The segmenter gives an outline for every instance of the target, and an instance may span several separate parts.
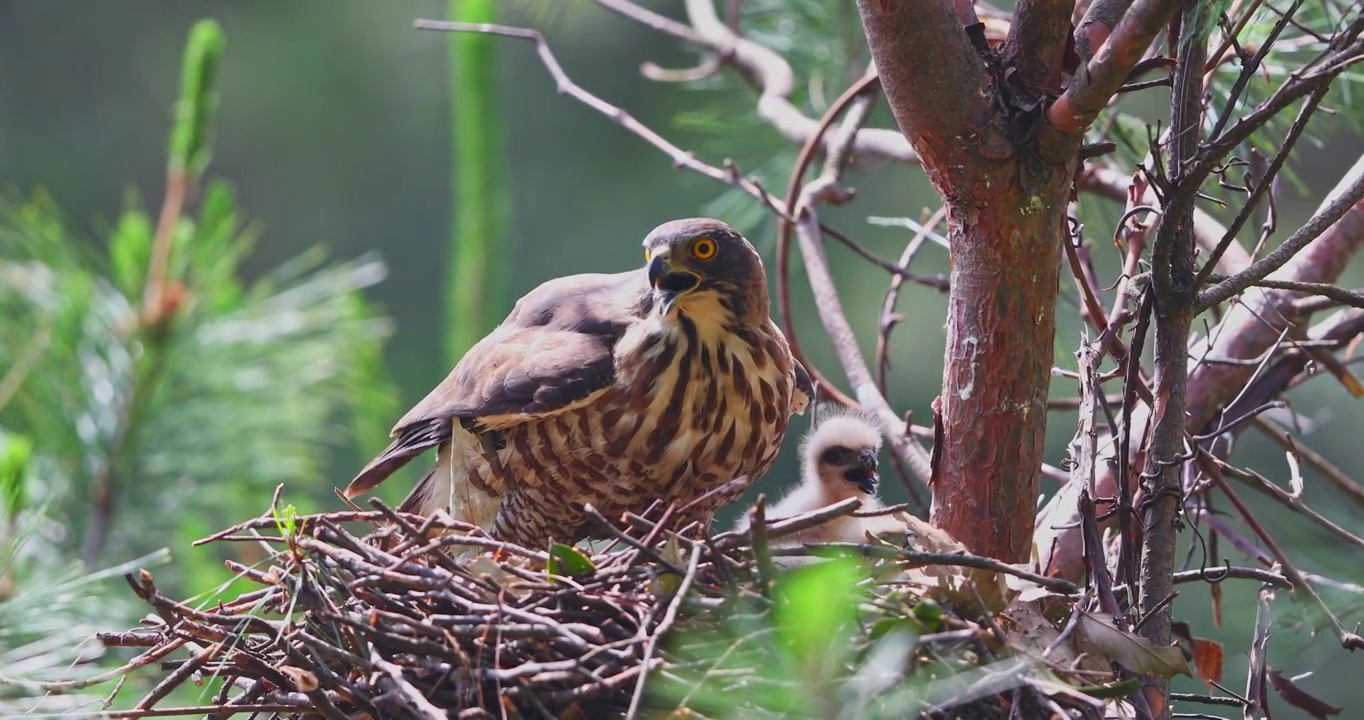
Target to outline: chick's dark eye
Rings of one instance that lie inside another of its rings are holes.
[[[842,447],[834,447],[824,451],[820,457],[820,461],[825,464],[834,465],[844,465],[851,462],[853,454],[850,449]]]

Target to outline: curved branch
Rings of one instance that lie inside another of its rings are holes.
[[[1364,225],[1364,164],[1363,155],[1313,216],[1269,255],[1251,265],[1243,271],[1198,294],[1199,306],[1206,308],[1226,300],[1261,280],[1282,267],[1308,245],[1339,222]]]
[[[1064,55],[1071,26],[1073,0],[1018,0],[1004,47],[1006,67],[1016,67],[1024,88],[1038,96],[1059,94]]]
[[[1081,69],[1064,93],[1047,111],[1047,120],[1052,127],[1064,134],[1079,134],[1085,130],[1123,84],[1132,68],[1138,63],[1152,42],[1167,25],[1181,4],[1180,0],[1136,0],[1095,54]]]
[[[819,193],[818,179],[806,186],[799,205],[796,232],[810,284],[817,298],[816,306],[827,333],[831,339],[861,407],[875,418],[892,450],[926,486],[930,483],[932,471],[929,456],[910,434],[908,425],[897,416],[877,387],[854,334],[843,312],[836,288],[824,257],[819,221],[810,202]]]
[[[822,393],[829,396],[841,405],[852,407],[856,405],[856,401],[844,394],[821,374],[805,356],[798,340],[790,304],[790,283],[787,269],[789,265],[792,223],[787,217],[779,217],[776,253],[778,304],[783,324],[793,355],[811,373]],[[873,65],[862,78],[847,89],[832,103],[819,122],[815,135],[806,141],[799,152],[785,195],[783,207],[787,216],[794,217],[800,189],[805,172],[814,157],[816,147],[835,139],[826,133],[835,118],[857,99],[876,87],[878,79]],[[855,139],[855,132],[848,140]]]
[[[786,60],[770,49],[735,34],[716,13],[712,0],[688,0],[687,5],[690,27],[641,7],[628,0],[594,0],[601,6],[682,41],[710,50],[744,74],[759,89],[758,115],[791,142],[803,143],[817,133],[818,121],[806,115],[788,99],[795,87],[795,76]],[[866,154],[909,163],[918,162],[918,156],[899,132],[892,129],[867,128],[859,132],[851,150],[856,155]]]
[[[857,0],[857,5],[884,91],[901,130],[928,165],[931,177],[940,173],[954,173],[953,168],[977,164],[970,153],[976,142],[969,142],[971,129],[983,127],[990,119],[990,94],[985,89],[990,80],[984,63],[962,29],[952,5],[934,0],[899,0],[889,4],[874,0]]]

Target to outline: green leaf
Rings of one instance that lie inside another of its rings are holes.
[[[185,173],[195,180],[206,168],[210,155],[208,137],[212,116],[217,104],[216,81],[218,64],[225,45],[225,39],[218,23],[210,18],[198,22],[191,30],[184,55],[180,95],[175,107],[174,120],[170,143],[170,170],[174,173]]]
[[[118,288],[128,298],[140,298],[144,282],[154,231],[149,217],[136,204],[131,197],[110,239],[110,259],[113,278]]]
[[[934,601],[925,599],[915,606],[913,612],[915,617],[924,624],[924,628],[925,632],[932,632],[936,631],[941,627],[943,615],[943,609]]]
[[[868,631],[868,638],[874,641],[879,640],[896,631],[904,631],[917,635],[923,631],[921,623],[914,617],[884,617],[874,623]]]
[[[298,529],[297,524],[298,513],[294,504],[289,504],[280,509],[276,509],[272,511],[277,528],[281,536],[285,538],[290,538],[294,537]]]
[[[0,445],[0,502],[3,502],[4,515],[2,519],[12,520],[18,517],[26,505],[26,481],[33,448],[32,441],[25,436],[9,434],[3,437],[3,445]]]
[[[850,558],[839,558],[795,569],[778,582],[775,593],[774,615],[778,635],[788,650],[800,661],[809,661],[829,652],[837,639],[844,637],[856,622],[859,597],[857,586],[864,576],[858,560]]]
[[[564,577],[580,576],[594,572],[596,568],[590,559],[580,551],[569,545],[558,543],[553,543],[550,548],[547,568],[548,574]]]

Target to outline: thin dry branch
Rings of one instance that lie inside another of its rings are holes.
[[[824,255],[818,219],[808,201],[817,193],[807,188],[806,198],[799,207],[803,208],[801,218],[796,225],[798,240],[812,288],[815,292],[820,318],[834,346],[860,406],[875,418],[893,453],[926,485],[931,483],[932,471],[929,455],[912,436],[904,420],[896,414],[879,390],[844,313]]]
[[[789,100],[795,87],[795,76],[785,59],[766,47],[737,35],[715,12],[713,0],[689,0],[686,5],[691,26],[678,23],[627,0],[594,0],[601,6],[682,41],[705,48],[737,69],[759,89],[758,115],[791,142],[802,143],[817,134],[817,121],[807,116]],[[903,136],[894,129],[869,128],[858,134],[852,149],[854,154],[865,154],[910,163],[917,162],[917,156]]]
[[[1138,183],[1138,178],[1128,177],[1111,167],[1100,166],[1085,168],[1077,178],[1077,189],[1104,197],[1117,202],[1128,203],[1129,209],[1135,205],[1159,207],[1160,202],[1156,192],[1149,183],[1139,182],[1142,192],[1140,200],[1133,204],[1128,196],[1129,188]],[[1228,234],[1225,226],[1203,209],[1195,207],[1193,217],[1193,229],[1194,237],[1201,251],[1209,254],[1217,247],[1220,240]],[[1240,243],[1231,243],[1224,251],[1216,266],[1221,273],[1233,273],[1248,266],[1253,259]]]
[[[1151,43],[1168,24],[1181,3],[1177,0],[1136,0],[1090,59],[1082,67],[1070,85],[1047,111],[1046,117],[1051,127],[1064,134],[1073,135],[1081,133],[1089,126],[1127,79],[1130,72],[1144,56]]]
[[[1224,301],[1267,277],[1284,266],[1302,250],[1351,212],[1364,214],[1364,206],[1360,205],[1364,197],[1364,157],[1361,157],[1313,216],[1278,247],[1264,258],[1253,263],[1244,270],[1199,293],[1198,302],[1201,307],[1207,308]]]
[[[1295,304],[1302,294],[1294,291],[1265,289],[1246,292],[1207,336],[1192,344],[1189,353],[1193,358],[1257,359],[1270,350],[1286,332],[1303,322],[1306,317]],[[1364,207],[1357,205],[1276,272],[1272,279],[1290,282],[1330,283],[1337,278],[1364,243]],[[1064,487],[1039,512],[1035,541],[1044,558],[1044,568],[1073,579],[1082,571],[1080,536],[1075,521],[1078,488]],[[1253,374],[1255,365],[1202,362],[1191,368],[1187,403],[1188,427],[1196,434],[1203,431],[1242,390]],[[1139,439],[1151,418],[1149,406],[1135,406],[1128,426],[1135,440],[1121,455],[1128,462],[1138,461],[1143,444]],[[1100,495],[1111,496],[1118,494],[1119,473],[1116,468],[1103,468],[1096,484]],[[1221,270],[1235,274],[1248,268],[1249,255],[1241,251],[1224,255]],[[1331,194],[1337,195],[1352,182],[1353,169]]]
[[[844,394],[824,376],[805,356],[799,342],[791,308],[789,268],[792,223],[788,218],[794,216],[802,179],[809,164],[813,161],[815,149],[825,144],[826,138],[833,141],[843,140],[843,149],[855,138],[857,129],[869,108],[873,97],[871,93],[880,81],[872,67],[862,78],[843,92],[830,106],[818,123],[815,133],[806,140],[799,153],[787,187],[783,205],[785,216],[779,218],[776,253],[778,306],[782,317],[783,326],[794,356],[805,366],[817,383],[821,395],[826,395],[843,406],[853,407],[857,402]],[[850,136],[846,138],[835,138],[828,136],[828,130],[839,115],[855,102],[860,102],[861,111],[850,115],[855,122]],[[845,154],[841,151],[831,157]]]
[[[555,82],[557,91],[570,97],[603,115],[630,132],[666,154],[676,166],[688,169],[727,185],[735,186],[763,202],[769,208],[777,208],[777,199],[752,180],[741,176],[733,166],[722,169],[698,160],[693,153],[683,150],[640,122],[625,110],[609,103],[578,85],[566,74],[541,34],[537,31],[524,28],[491,24],[477,24],[419,19],[413,24],[417,29],[494,34],[532,42],[542,63]]]

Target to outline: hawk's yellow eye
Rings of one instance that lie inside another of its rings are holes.
[[[693,243],[692,248],[692,253],[695,258],[705,261],[714,258],[718,251],[718,247],[715,241],[710,238],[700,238]]]

